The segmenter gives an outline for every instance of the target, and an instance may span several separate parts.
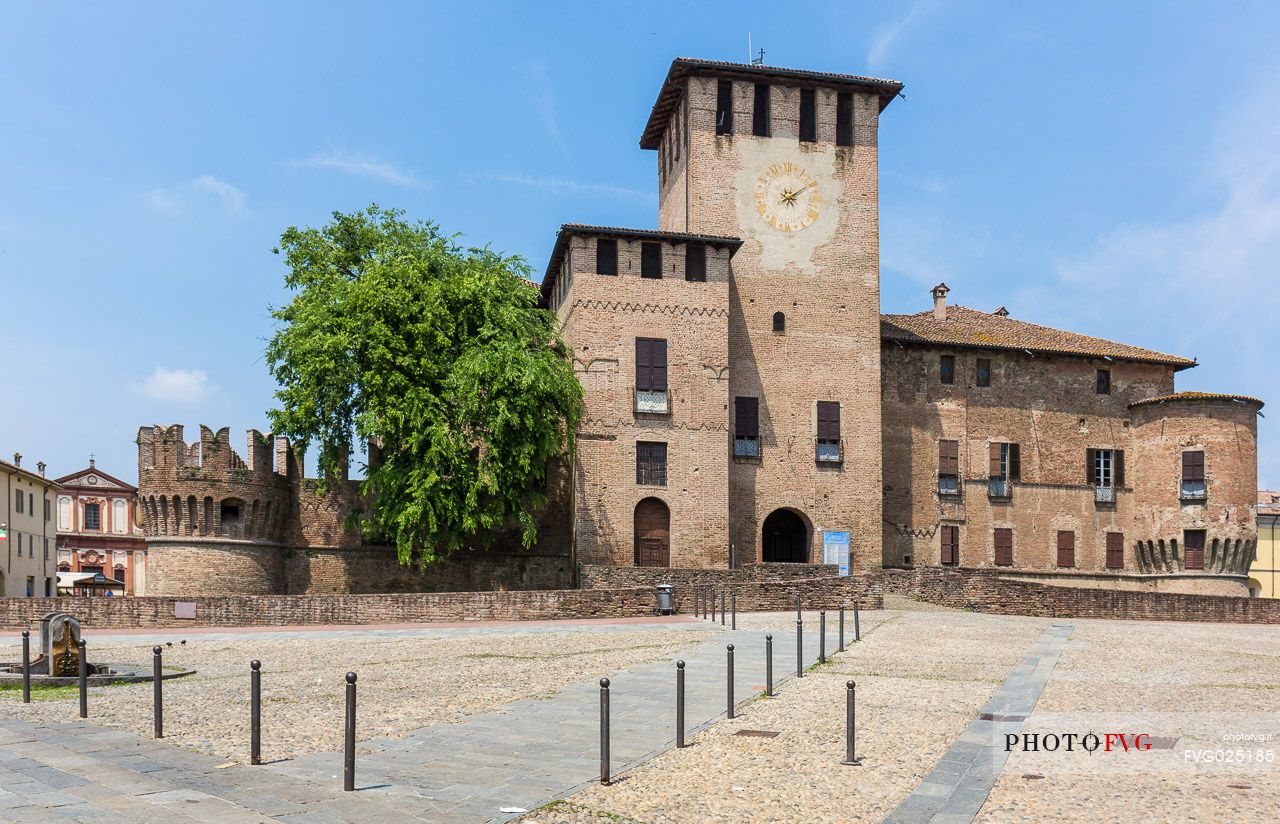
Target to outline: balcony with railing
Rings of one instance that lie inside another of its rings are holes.
[[[839,464],[842,460],[841,441],[823,440],[816,441],[816,461],[820,464]]]
[[[1199,480],[1189,480],[1185,479],[1181,481],[1180,490],[1180,497],[1182,501],[1193,503],[1201,503],[1205,501],[1207,497],[1206,483],[1203,479]]]
[[[760,446],[759,439],[755,437],[735,437],[733,447],[733,456],[736,458],[756,458],[760,457]]]
[[[988,498],[1005,500],[1011,498],[1011,484],[1007,478],[991,477],[988,482]]]
[[[1101,504],[1114,504],[1116,499],[1115,496],[1115,487],[1111,486],[1095,486],[1094,490],[1095,498],[1095,502]]]
[[[945,497],[959,497],[960,491],[959,476],[952,474],[938,474],[938,495]]]
[[[639,414],[669,414],[668,394],[667,390],[644,390],[636,389],[635,394],[635,412]]]

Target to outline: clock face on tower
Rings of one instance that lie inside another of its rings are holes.
[[[754,194],[756,210],[761,219],[774,229],[789,233],[801,231],[809,227],[820,217],[823,199],[819,181],[796,163],[785,161],[771,164],[757,179]]]

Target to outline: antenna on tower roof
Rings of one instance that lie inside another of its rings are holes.
[[[764,52],[763,48],[759,49],[758,57],[752,58],[752,65],[763,66],[764,64]]]
[[[752,35],[750,31],[748,34],[748,58],[751,65],[763,66],[764,62],[764,50],[760,48],[758,58],[752,42]]]

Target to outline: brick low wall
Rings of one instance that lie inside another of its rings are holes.
[[[762,563],[746,565],[737,569],[715,568],[667,568],[597,565],[579,565],[579,584],[583,589],[652,586],[665,583],[678,587],[718,587],[744,584],[752,582],[791,581],[833,577],[838,575],[838,567],[797,563]]]
[[[608,589],[342,595],[162,597],[94,598],[0,598],[0,627],[19,629],[35,627],[45,614],[56,611],[74,614],[85,627],[106,629],[199,626],[261,626],[539,620],[631,617],[653,615],[656,600],[652,586]],[[882,608],[881,588],[865,576],[774,582],[749,582],[732,587],[740,611],[792,610],[799,593],[807,609],[831,608],[858,600],[865,609]],[[676,612],[693,612],[693,588],[683,587],[676,589]],[[195,619],[175,618],[177,604],[194,604]]]
[[[1058,586],[1007,579],[994,570],[921,568],[910,570],[885,570],[877,577],[884,591],[956,608],[995,614],[1059,617],[1280,624],[1280,599],[1266,599],[1142,591],[1128,591]]]

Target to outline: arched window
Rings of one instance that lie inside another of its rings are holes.
[[[634,516],[635,566],[666,567],[670,565],[670,513],[667,504],[658,498],[649,497],[642,500],[636,506]]]
[[[786,321],[784,313],[779,311],[773,314],[772,323],[772,330],[776,333],[784,333]]]

